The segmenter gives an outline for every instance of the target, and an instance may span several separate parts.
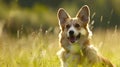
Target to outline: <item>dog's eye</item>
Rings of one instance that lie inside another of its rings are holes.
[[[70,27],[69,23],[67,26],[66,24],[66,28],[69,29]]]
[[[75,24],[76,29],[77,28],[81,26],[79,24]]]

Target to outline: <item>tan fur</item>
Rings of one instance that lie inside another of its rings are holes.
[[[86,5],[82,7],[78,12],[75,18],[71,18],[67,12],[62,8],[61,7],[58,11],[58,15],[59,23],[61,31],[59,35],[59,40],[61,47],[61,48],[57,53],[57,54],[59,58],[61,63],[61,67],[76,67],[80,65],[84,67],[86,67],[86,65],[90,66],[91,67],[96,64],[100,64],[104,67],[114,67],[112,63],[111,62],[100,55],[97,50],[93,45],[91,45],[90,41],[92,34],[92,33],[89,29],[88,25],[90,20],[90,11],[88,6]],[[72,26],[73,25],[78,24],[81,26],[74,29],[78,31],[76,32],[80,32],[81,34],[80,39],[74,43],[72,43],[68,40],[67,35],[68,29],[66,29],[66,25],[68,25],[68,24]]]

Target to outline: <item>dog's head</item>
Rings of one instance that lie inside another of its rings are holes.
[[[72,43],[73,43],[80,39],[82,35],[83,36],[87,36],[89,33],[88,22],[89,24],[90,18],[90,11],[88,6],[86,5],[82,7],[78,12],[75,18],[71,18],[69,14],[62,8],[61,7],[58,11],[58,15],[57,13],[58,16],[60,28],[62,32],[63,32],[66,37],[67,35],[67,39]]]

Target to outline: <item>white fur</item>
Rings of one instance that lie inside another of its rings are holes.
[[[74,26],[72,25],[68,31],[67,32],[67,36],[69,37],[70,36],[69,33],[70,31],[74,31],[74,35],[77,36],[80,32],[82,35],[86,35],[87,33],[87,31],[83,28],[80,29],[80,31],[76,30]],[[92,36],[91,32],[90,31],[90,36]]]
[[[72,25],[67,32],[67,36],[69,37],[70,36],[69,33],[70,31],[74,31],[74,36],[76,36],[80,33],[75,29],[76,28]]]

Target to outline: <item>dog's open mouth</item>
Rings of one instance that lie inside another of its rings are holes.
[[[73,36],[73,35],[69,37],[68,36],[68,40],[72,43],[76,42],[80,37],[80,32],[77,36]]]

